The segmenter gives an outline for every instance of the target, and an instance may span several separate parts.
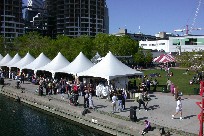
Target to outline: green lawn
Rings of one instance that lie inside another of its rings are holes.
[[[153,73],[160,73],[161,77],[152,77],[152,79],[154,79],[156,78],[159,83],[158,88],[157,86],[157,91],[162,91],[162,89],[166,84],[167,79],[169,78],[174,84],[178,86],[180,92],[182,92],[184,94],[189,94],[187,95],[195,94],[195,90],[194,88],[198,89],[199,88],[199,84],[196,84],[190,85],[189,82],[193,77],[197,73],[194,71],[189,71],[188,74],[182,74],[186,72],[186,69],[174,69],[172,68],[169,70],[173,72],[173,76],[167,76],[167,75],[166,71],[158,69],[147,70],[143,70],[145,76],[146,74],[149,78],[150,79],[149,75]],[[136,79],[137,82],[137,86],[141,81],[141,79]]]

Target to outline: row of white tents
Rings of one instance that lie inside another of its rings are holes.
[[[81,51],[79,54],[71,63],[59,52],[55,58],[52,61],[42,53],[35,59],[29,52],[22,58],[20,57],[18,53],[12,58],[8,53],[4,58],[1,54],[0,57],[0,67],[5,66],[10,68],[15,67],[19,68],[21,70],[26,69],[30,69],[35,71],[48,71],[52,73],[53,75],[57,72],[59,72],[71,74],[79,76],[84,76],[99,77],[107,79],[109,81],[115,78],[128,76],[135,75],[143,75],[143,72],[137,71],[136,70],[129,67],[120,61],[110,52],[98,63],[94,65]]]

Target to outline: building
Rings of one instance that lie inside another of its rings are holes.
[[[22,0],[0,0],[0,16],[1,14],[0,20],[1,30],[0,34],[4,37],[4,43],[8,43],[12,41],[15,37],[17,37],[21,35],[23,35],[23,31],[24,25],[23,21],[22,4]]]
[[[129,33],[128,34],[127,29],[119,28],[119,32],[112,35],[119,36],[128,35],[129,36],[134,40],[139,41],[154,40],[156,40],[156,36],[148,35],[141,33],[142,32],[136,33]]]
[[[32,21],[34,16],[36,16],[39,12],[40,14],[42,7],[43,9],[43,0],[28,0],[27,7],[25,8],[27,8],[25,12],[25,20],[28,21]]]
[[[144,41],[139,41],[139,46],[145,49],[158,50],[158,51],[173,52],[186,52],[184,51],[192,52],[194,50],[196,51],[200,50],[204,50],[204,35],[186,35],[184,36],[170,36],[168,40],[162,40]]]
[[[56,35],[61,34],[71,37],[76,37],[81,35],[85,35],[94,36],[98,33],[108,33],[109,24],[108,21],[109,20],[108,13],[108,9],[106,4],[106,0],[55,0],[57,1],[51,0],[46,0],[47,4],[48,20],[47,24],[48,29],[48,33],[51,33]]]
[[[28,0],[27,6],[25,6],[26,9],[25,14],[25,21],[24,19],[25,27],[25,33],[32,32],[32,31],[36,31],[38,32],[44,36],[48,35],[47,34],[47,26],[46,28],[47,22],[47,14],[45,6],[44,8],[45,1],[41,0]]]

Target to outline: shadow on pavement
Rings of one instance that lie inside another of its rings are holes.
[[[100,105],[95,105],[94,107],[97,109],[102,108],[106,108],[108,106]]]
[[[136,120],[140,121],[148,119],[148,117],[141,117],[143,118],[139,118]]]
[[[148,109],[153,110],[160,108],[159,105],[151,105],[153,106],[149,106]]]
[[[184,119],[191,119],[189,118],[193,117],[197,115],[188,115],[190,116],[185,116]]]

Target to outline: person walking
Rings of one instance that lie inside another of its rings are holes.
[[[155,79],[152,81],[153,85],[153,92],[156,92],[156,90],[158,83],[156,79]]]
[[[124,90],[122,93],[122,110],[125,110],[125,107],[126,95]]]
[[[177,100],[176,113],[172,115],[172,119],[174,119],[175,116],[179,113],[180,113],[180,120],[183,120],[182,115],[182,106],[181,97],[178,97]]]
[[[92,98],[92,93],[90,91],[89,95],[89,99],[88,97],[89,101],[89,109],[94,109],[93,99]]]
[[[174,89],[174,93],[175,99],[177,102],[179,92],[178,89],[178,88],[175,84]]]
[[[89,108],[89,94],[88,90],[85,90],[84,101],[84,108]]]
[[[143,93],[139,93],[138,96],[138,100],[137,101],[139,104],[139,112],[141,108],[141,103],[146,111],[147,111],[147,109],[144,101],[143,100]]]
[[[168,77],[166,84],[167,91],[170,92],[170,89],[171,81]]]
[[[118,111],[122,111],[122,101],[123,97],[122,99],[123,95],[122,97],[122,91],[120,89],[117,96],[118,100]]]
[[[171,83],[170,87],[171,93],[174,97],[174,87],[175,89],[174,83]]]

